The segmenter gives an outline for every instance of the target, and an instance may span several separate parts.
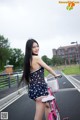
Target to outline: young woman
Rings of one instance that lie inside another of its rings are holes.
[[[25,80],[28,85],[28,94],[31,99],[35,100],[36,104],[36,110],[34,120],[42,120],[43,114],[45,110],[46,120],[48,120],[48,111],[49,113],[48,105],[45,105],[47,104],[41,102],[42,98],[46,97],[47,99],[48,95],[47,85],[44,79],[44,68],[49,71],[52,75],[56,77],[61,75],[59,73],[58,75],[53,71],[54,70],[45,63],[43,61],[38,55],[39,51],[39,45],[37,41],[33,39],[29,39],[26,44],[25,54],[24,61],[24,66],[23,75],[21,80],[20,83],[24,80]]]

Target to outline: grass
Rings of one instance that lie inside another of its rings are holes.
[[[80,66],[78,65],[65,65],[67,66],[63,65],[61,66],[55,66],[54,65],[53,70],[59,70],[63,72],[68,75],[72,74],[74,75],[77,74],[75,75],[80,75]],[[49,73],[46,69],[44,72],[45,78]]]
[[[46,77],[49,73],[45,68],[44,71],[44,76]]]
[[[65,67],[62,71],[66,74],[68,75],[71,74],[75,74],[80,75],[80,69],[79,65],[73,65]]]

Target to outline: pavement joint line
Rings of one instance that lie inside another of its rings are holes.
[[[16,92],[12,93],[9,95],[1,99],[0,100],[0,109],[1,111],[1,106],[3,106],[9,103],[11,101],[12,101],[11,104],[13,101],[13,100],[17,99],[24,94],[27,93],[27,86],[26,86],[22,88],[17,90]],[[7,106],[3,107],[5,108]]]
[[[70,81],[68,82],[72,82],[71,83],[80,93],[80,81],[79,81],[71,76],[72,75],[65,75],[62,71],[61,73]]]
[[[64,89],[59,89],[58,92],[70,91],[78,90],[75,88],[62,88]]]

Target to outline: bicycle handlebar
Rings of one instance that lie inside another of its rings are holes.
[[[61,78],[63,76],[61,75],[59,76],[53,77],[56,78]]]

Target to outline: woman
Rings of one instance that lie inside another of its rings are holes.
[[[31,99],[35,100],[36,104],[36,110],[34,120],[42,120],[43,114],[45,110],[46,120],[48,120],[48,111],[49,113],[48,105],[45,105],[47,104],[41,102],[42,98],[46,97],[47,99],[48,95],[47,84],[45,83],[44,76],[44,68],[49,71],[52,75],[56,77],[61,75],[58,74],[58,76],[47,64],[43,62],[41,58],[38,56],[39,50],[39,45],[37,41],[33,39],[29,39],[26,44],[25,55],[24,62],[24,66],[23,75],[21,80],[20,83],[24,80],[25,80],[28,85],[28,94]]]

